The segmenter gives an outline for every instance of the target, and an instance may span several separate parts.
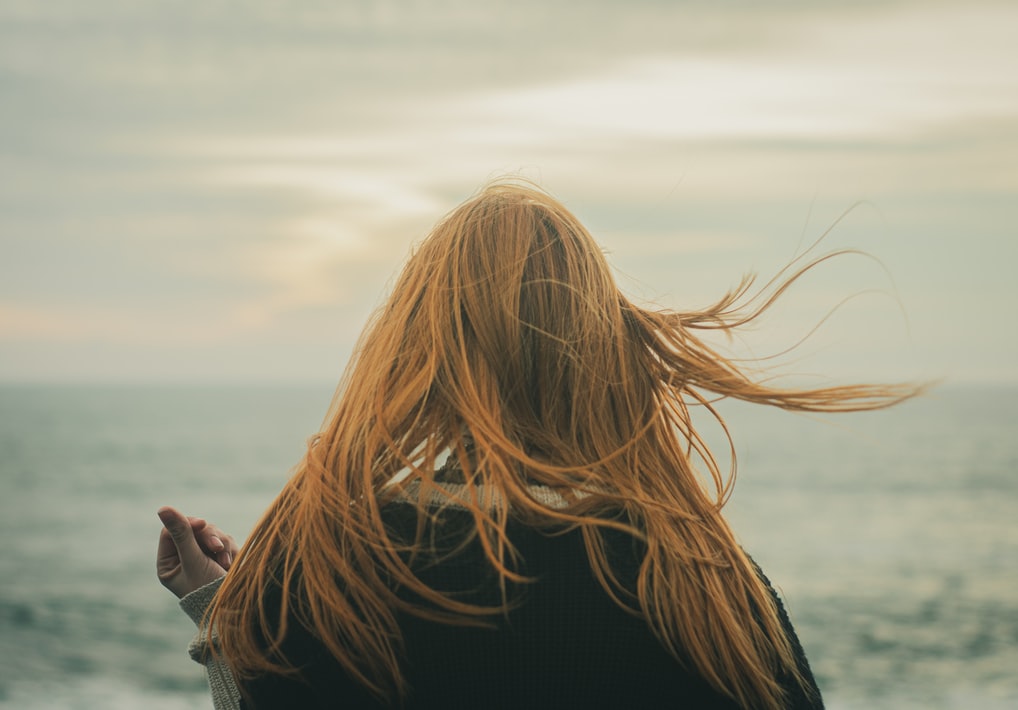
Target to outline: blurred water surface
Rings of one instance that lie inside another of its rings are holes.
[[[784,595],[830,708],[1009,708],[1018,706],[1018,515],[1017,388],[947,388],[889,411],[816,420],[742,405],[724,407],[738,446],[739,481],[728,511],[739,536]],[[7,386],[0,388],[0,630],[0,708],[148,708],[156,710],[208,707],[202,672],[184,653],[192,626],[155,579],[153,558],[159,524],[154,511],[165,503],[211,518],[240,538],[247,533],[301,455],[306,438],[317,429],[332,392],[330,386]]]

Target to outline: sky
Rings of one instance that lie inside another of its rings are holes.
[[[708,305],[752,270],[767,279],[821,236],[820,251],[855,247],[868,253],[832,261],[792,289],[772,316],[730,346],[736,355],[761,357],[783,350],[823,325],[779,364],[789,373],[877,380],[940,378],[963,383],[1018,383],[1018,287],[1012,273],[1018,254],[1018,7],[1010,2],[671,2],[405,1],[176,3],[129,0],[0,1],[0,382],[293,382],[337,380],[366,319],[410,251],[438,219],[490,179],[511,173],[536,181],[576,213],[604,247],[625,291],[640,301],[678,309]]]

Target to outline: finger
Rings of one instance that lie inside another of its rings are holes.
[[[176,557],[178,553],[175,543],[167,528],[163,527],[160,531],[157,552],[157,558],[161,559],[171,557]]]
[[[167,506],[159,509],[157,514],[168,532],[183,564],[204,555],[199,546],[189,521],[181,512],[171,507]]]
[[[225,540],[228,536],[217,527],[213,525],[210,525],[197,532],[196,536],[205,550],[212,553],[218,553],[228,548]]]
[[[225,570],[229,570],[235,557],[240,550],[232,537],[226,534],[215,525],[210,524],[196,535],[200,545],[207,555]]]
[[[174,570],[178,567],[180,562],[179,553],[175,544],[168,530],[165,527],[161,529],[157,550],[156,561],[157,573],[161,578],[165,575],[172,574]]]
[[[217,558],[221,566],[228,570],[240,552],[240,548],[231,536],[225,536],[225,549],[221,552]]]

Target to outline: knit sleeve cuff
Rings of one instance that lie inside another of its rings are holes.
[[[218,590],[222,583],[223,577],[219,578],[191,592],[180,599],[179,604],[181,608],[196,625],[200,626],[206,611],[211,604]]]

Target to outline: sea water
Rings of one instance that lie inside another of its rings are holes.
[[[781,591],[830,709],[1018,708],[1018,387],[946,387],[928,396],[882,412],[814,418],[743,405],[723,407],[737,445],[738,481],[727,511],[739,537]],[[154,512],[165,503],[208,518],[242,539],[285,480],[326,411],[330,386],[32,386],[0,386],[0,708],[144,708],[158,710],[210,707],[201,670],[184,652],[194,628],[154,577],[154,553],[160,525]]]

